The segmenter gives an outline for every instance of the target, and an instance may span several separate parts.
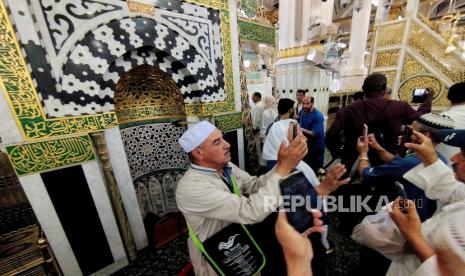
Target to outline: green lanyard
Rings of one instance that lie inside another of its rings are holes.
[[[194,243],[196,247],[210,262],[222,276],[226,275],[224,273],[206,251],[196,233],[188,223],[187,223],[189,234]],[[266,262],[266,258],[263,252],[245,226],[241,224],[242,227],[245,232],[256,247],[257,249],[260,253],[265,261],[262,265],[258,270],[258,272],[262,270]],[[233,175],[232,176],[231,174],[229,179],[232,185],[234,195],[241,196],[240,191],[236,183],[235,179]]]

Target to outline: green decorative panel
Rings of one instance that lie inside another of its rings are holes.
[[[215,116],[214,117],[216,127],[222,131],[229,131],[241,128],[243,127],[242,118],[242,112],[235,112],[237,113],[232,113]]]
[[[95,159],[91,141],[88,135],[84,135],[85,136],[72,137],[47,141],[16,145],[11,145],[6,147],[7,152],[14,168],[18,175],[23,175],[31,173],[37,173],[66,166],[78,164]]]
[[[258,0],[241,0],[240,2],[240,6],[248,18],[252,18],[256,17],[258,8],[257,1]]]
[[[241,40],[253,42],[257,43],[261,43],[268,44],[274,46],[275,44],[275,29],[274,27],[261,24],[252,21],[240,19],[238,21],[240,32],[239,36]]]

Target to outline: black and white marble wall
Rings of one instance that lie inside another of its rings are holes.
[[[130,69],[127,65],[117,69],[125,58],[133,55],[128,53],[144,51],[151,47],[158,60],[153,65],[158,65],[174,79],[181,90],[185,103],[225,101],[225,97],[219,11],[175,0],[165,1],[153,1],[156,11],[155,16],[137,14],[130,12],[125,1],[91,0],[82,1],[64,0],[46,0],[32,1],[29,7],[26,0],[9,0],[12,17],[16,23],[16,28],[24,47],[25,53],[48,117],[62,117],[113,111],[113,96],[116,83],[123,72],[121,68]],[[145,58],[131,65],[151,64]],[[32,18],[33,22],[21,23]]]

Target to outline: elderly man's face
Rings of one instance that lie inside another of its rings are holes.
[[[460,152],[451,157],[451,161],[453,162],[452,166],[456,175],[457,176],[455,176],[458,181],[463,182],[465,183],[465,152],[461,150]]]
[[[207,165],[212,168],[219,169],[223,167],[228,164],[231,159],[230,150],[230,144],[224,140],[221,132],[216,128],[201,145],[197,148],[198,154],[197,158],[202,161],[202,163]]]

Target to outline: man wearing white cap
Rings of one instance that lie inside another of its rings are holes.
[[[391,216],[409,245],[414,254],[406,254],[392,262],[387,275],[440,275],[438,268],[438,260],[445,256],[436,255],[443,252],[434,252],[446,243],[453,242],[459,235],[463,235],[463,222],[465,217],[461,216],[457,217],[458,213],[465,211],[465,130],[442,130],[435,133],[435,137],[448,145],[460,147],[461,151],[457,153],[451,158],[455,172],[438,159],[438,155],[435,151],[431,139],[419,132],[413,131],[420,143],[405,143],[407,147],[415,150],[415,152],[423,162],[405,174],[404,178],[423,189],[429,198],[437,199],[446,206],[437,212],[429,219],[421,224],[415,208],[415,204],[411,201],[407,201],[407,212],[403,213],[400,209],[400,198],[396,199],[392,208]],[[439,231],[439,236],[437,229],[452,220],[458,222],[460,226],[454,232]],[[465,258],[465,245],[462,241],[461,248],[452,248],[455,254]],[[445,275],[463,275],[463,269],[460,274],[442,274]],[[442,238],[438,243],[438,237]]]
[[[260,177],[254,177],[243,171],[231,163],[230,146],[223,138],[222,133],[215,127],[207,121],[202,121],[192,126],[180,137],[179,142],[184,151],[189,154],[192,164],[178,184],[176,194],[177,205],[185,217],[188,224],[201,242],[205,240],[232,223],[241,224],[253,224],[263,220],[273,211],[265,207],[265,196],[280,196],[279,184],[280,180],[291,172],[307,153],[306,140],[301,133],[286,147],[283,143],[278,154],[278,161],[275,169]],[[216,275],[214,270],[203,256],[190,237],[188,243],[190,257],[196,275]],[[233,188],[229,182],[232,177],[241,194],[237,195],[232,192]]]

